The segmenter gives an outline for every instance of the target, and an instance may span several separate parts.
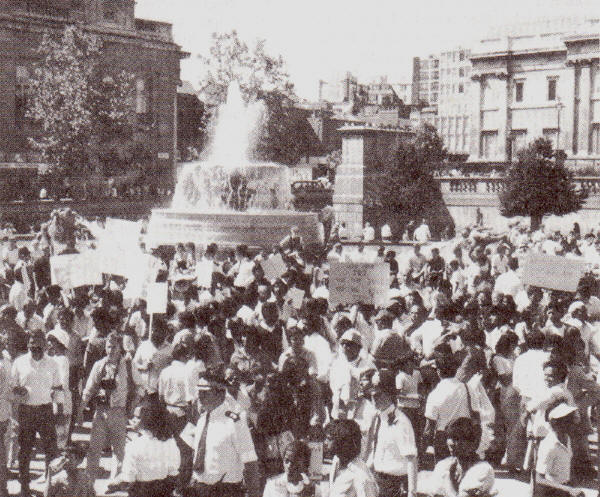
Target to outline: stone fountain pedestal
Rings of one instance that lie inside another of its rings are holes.
[[[181,242],[193,242],[198,245],[206,245],[213,242],[221,246],[235,246],[243,243],[251,247],[270,248],[281,241],[289,232],[291,226],[298,226],[299,234],[303,237],[305,244],[318,243],[322,242],[317,213],[277,210],[261,212],[200,212],[189,210],[165,209],[154,209],[149,222],[146,240],[146,246],[151,249],[161,245],[171,245]]]

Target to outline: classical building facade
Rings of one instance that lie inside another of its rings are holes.
[[[123,69],[135,75],[136,95],[134,110],[137,124],[136,141],[145,145],[149,150],[147,166],[159,173],[173,174],[177,149],[176,142],[177,88],[180,83],[180,59],[187,56],[173,40],[170,24],[134,18],[135,0],[3,0],[0,4],[0,129],[0,162],[20,162],[32,158],[27,149],[27,137],[35,132],[35,127],[24,117],[28,91],[28,80],[37,58],[36,51],[44,33],[58,33],[68,24],[75,24],[100,37],[103,43],[103,63],[112,69]]]
[[[600,165],[600,77],[599,66],[600,44],[600,21],[596,19],[569,22],[562,20],[556,24],[542,24],[521,32],[504,34],[483,41],[471,52],[472,76],[473,82],[471,96],[474,105],[471,121],[470,162],[509,162],[514,159],[518,150],[537,137],[543,136],[551,140],[556,148],[566,151],[569,165],[578,167]]]

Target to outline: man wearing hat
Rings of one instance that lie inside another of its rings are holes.
[[[331,364],[329,375],[329,383],[332,393],[332,407],[331,416],[335,419],[352,418],[353,413],[358,399],[360,374],[367,369],[374,367],[371,361],[362,353],[362,339],[360,334],[356,329],[352,328],[345,331],[340,340],[340,349],[336,357]]]
[[[30,480],[29,469],[32,449],[35,441],[36,433],[40,434],[41,443],[46,456],[46,466],[54,458],[57,452],[57,442],[52,403],[54,399],[59,406],[59,412],[62,411],[62,385],[59,370],[56,362],[45,354],[46,344],[46,338],[44,332],[39,329],[31,333],[28,346],[29,352],[15,359],[12,368],[12,377],[13,393],[20,405],[18,411],[19,439],[19,476],[22,496],[30,496],[29,485]]]
[[[193,472],[191,486],[185,490],[184,496],[192,497],[258,497],[260,493],[259,477],[257,457],[245,414],[239,409],[239,405],[226,394],[227,384],[221,372],[212,370],[200,376],[197,386],[199,415],[194,436]]]
[[[417,478],[417,449],[413,427],[404,413],[395,405],[396,393],[396,381],[393,372],[386,370],[379,370],[372,379],[373,390],[370,395],[376,411],[367,436],[367,464],[374,472],[380,495],[385,496],[416,496]]]
[[[551,429],[540,443],[537,454],[536,473],[536,482],[537,490],[536,495],[550,495],[554,497],[567,496],[574,494],[574,489],[566,487],[571,479],[571,469],[572,451],[568,433],[572,430],[572,424],[576,422],[577,408],[564,402],[560,402],[548,411],[546,417]]]

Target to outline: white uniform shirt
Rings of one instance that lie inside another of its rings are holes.
[[[198,474],[194,469],[193,481],[209,484],[214,484],[220,481],[224,483],[238,483],[242,481],[243,477],[244,464],[257,461],[257,457],[245,414],[241,413],[238,404],[234,401],[227,398],[224,402],[210,413],[209,423],[206,438],[206,447],[204,473]],[[196,452],[206,420],[206,413],[202,413],[196,427],[194,443]]]
[[[453,377],[451,378],[443,378],[429,394],[426,402],[425,417],[436,422],[436,431],[444,431],[449,423],[461,417],[470,417],[470,412],[468,402],[466,385]]]
[[[156,480],[162,480],[170,476],[177,476],[181,460],[179,450],[173,438],[162,441],[157,439],[148,433],[144,432],[141,436],[130,441],[126,444],[124,457],[121,474],[125,482],[146,482]]]
[[[12,368],[12,383],[13,387],[18,386],[27,388],[28,394],[23,404],[32,406],[36,406],[53,403],[52,394],[53,390],[60,390],[62,386],[59,370],[56,362],[51,358],[45,355],[39,361],[35,361],[32,357],[30,352],[15,359]]]
[[[399,476],[408,475],[407,457],[417,457],[417,450],[414,433],[411,422],[401,410],[396,408],[393,404],[379,414],[381,420],[379,428],[375,451],[369,457],[366,464],[377,472],[389,475]]]

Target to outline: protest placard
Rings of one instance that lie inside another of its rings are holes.
[[[214,263],[212,260],[204,259],[200,259],[196,264],[196,275],[197,283],[198,287],[210,288],[212,284],[212,277],[214,270]]]
[[[168,284],[166,281],[161,283],[151,283],[147,289],[147,312],[150,314],[161,314],[166,312],[168,299]]]
[[[331,262],[330,267],[329,294],[329,302],[331,309],[340,304],[347,305],[358,303],[370,304],[376,306],[384,306],[387,301],[387,294],[389,286],[389,264],[381,262],[370,263],[366,262]]]
[[[582,260],[576,260],[558,256],[552,256],[540,253],[531,253],[524,260],[522,275],[522,280],[525,285],[530,285],[555,290],[571,292],[575,292],[581,278],[589,268],[589,263]]]
[[[266,279],[270,281],[280,277],[284,274],[287,269],[287,267],[280,253],[271,256],[261,263]]]
[[[97,255],[95,251],[87,251],[79,254],[69,254],[53,256],[50,258],[51,274],[51,278],[52,284],[57,285],[64,289],[70,289],[87,285],[98,285],[102,284],[102,275],[97,263]]]

